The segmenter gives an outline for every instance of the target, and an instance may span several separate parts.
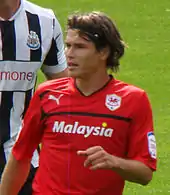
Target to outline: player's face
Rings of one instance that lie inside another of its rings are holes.
[[[101,57],[100,52],[97,51],[95,46],[93,42],[87,40],[80,36],[76,30],[73,30],[69,29],[67,33],[66,40],[66,47],[65,52],[67,60],[69,73],[69,76],[77,78],[86,78],[93,75],[94,73],[98,72],[98,70],[102,68],[105,69],[105,67],[100,66],[101,62]]]

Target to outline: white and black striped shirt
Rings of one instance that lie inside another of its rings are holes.
[[[62,71],[67,67],[64,52],[63,36],[62,33],[61,28],[52,10],[42,8],[25,0],[21,0],[20,8],[18,10],[9,20],[0,20],[0,131],[1,145],[3,142],[4,148],[8,148],[13,145],[19,130],[21,127],[22,120],[34,91],[36,80],[37,71],[41,68],[44,73],[54,73]]]

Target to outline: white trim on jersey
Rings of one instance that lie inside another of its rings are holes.
[[[68,66],[64,63],[62,64],[61,64],[57,66],[51,66],[43,65],[42,68],[42,72],[46,73],[59,72],[64,71],[67,67]]]
[[[27,47],[27,41],[28,37],[24,35],[27,35],[29,30],[28,27],[28,25],[25,25],[24,29],[23,26],[21,24],[27,23],[27,17],[25,11],[23,11],[22,17],[18,17],[14,24],[15,26],[16,42],[16,60],[18,60],[29,61],[30,59],[30,49],[31,48]],[[22,45],[21,43],[22,41]]]
[[[8,20],[11,21],[15,19],[20,13],[23,9],[24,7],[24,0],[20,0],[20,6],[13,16]]]

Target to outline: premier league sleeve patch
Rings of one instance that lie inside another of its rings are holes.
[[[156,159],[157,154],[156,147],[156,141],[155,136],[153,132],[148,132],[147,136],[148,140],[148,147],[151,158]]]

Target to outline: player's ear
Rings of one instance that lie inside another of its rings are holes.
[[[100,55],[100,56],[103,61],[107,60],[110,54],[110,48],[108,46],[106,47],[102,49],[101,48]]]

